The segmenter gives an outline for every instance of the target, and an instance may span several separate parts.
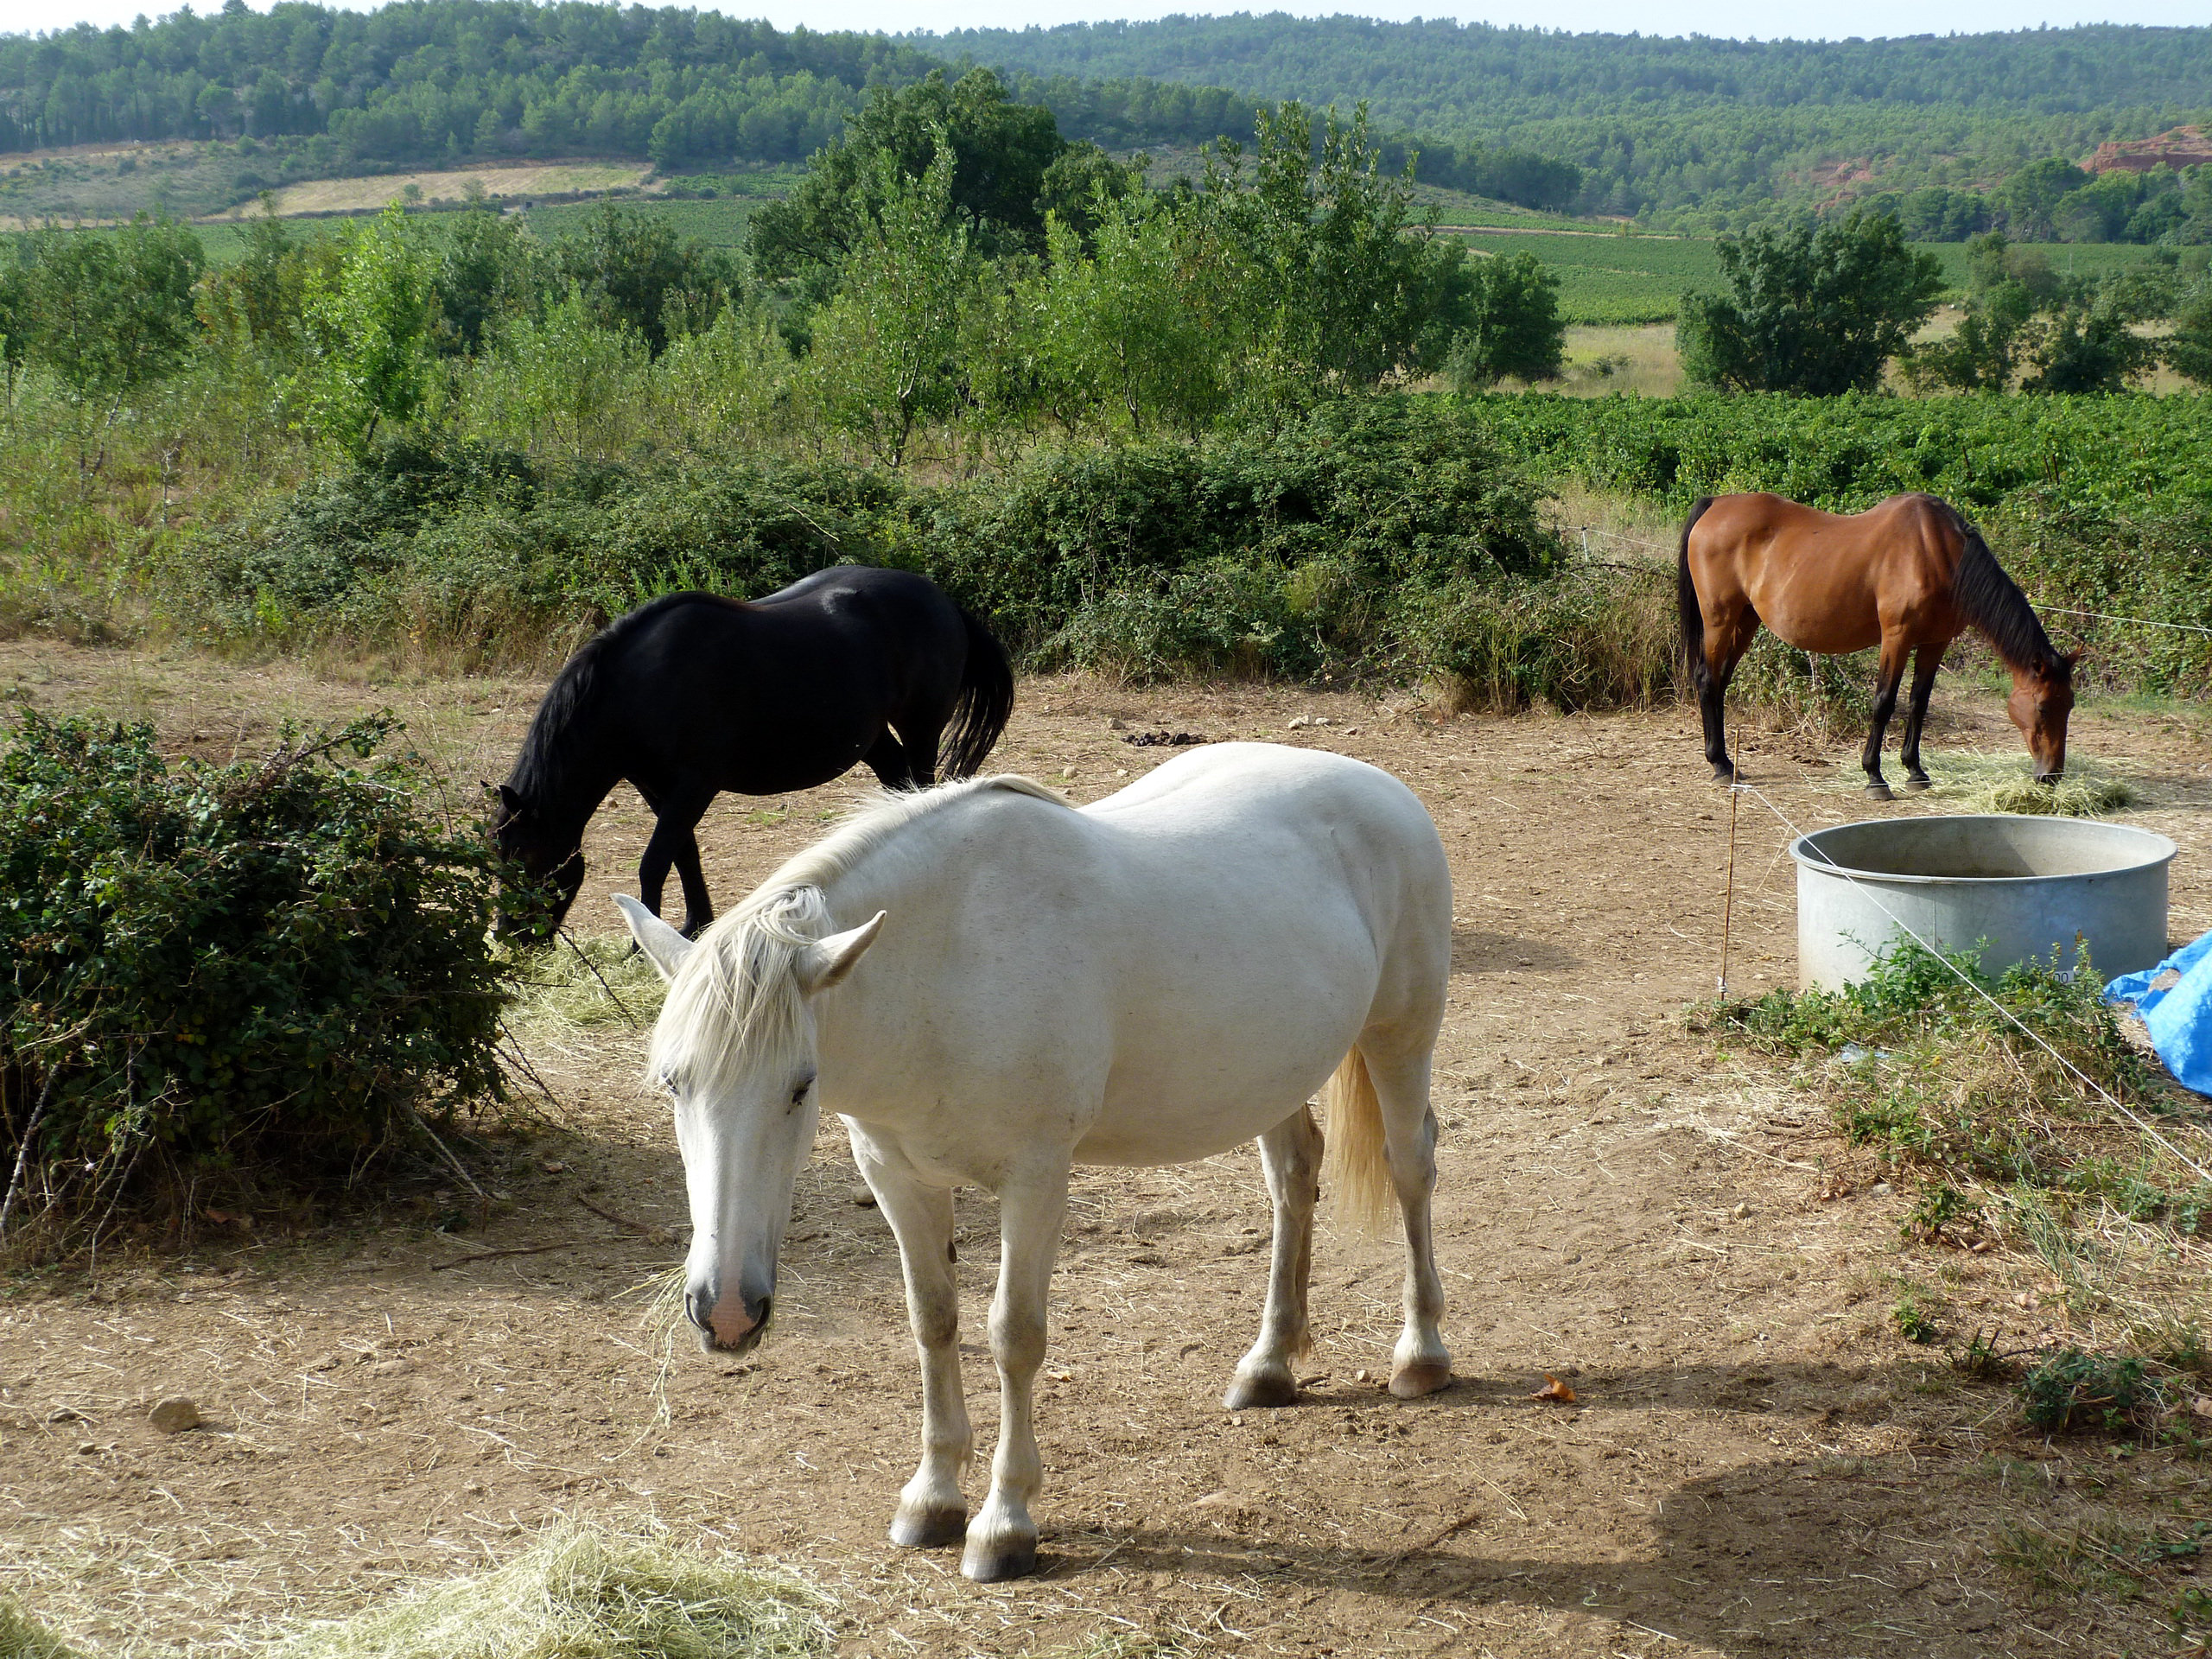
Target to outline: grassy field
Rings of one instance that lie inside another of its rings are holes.
[[[1672,321],[1685,289],[1718,287],[1721,277],[1713,245],[1709,241],[1630,234],[1529,233],[1471,229],[1465,232],[1471,249],[1486,255],[1530,252],[1553,269],[1560,279],[1562,313],[1573,324],[1630,326]]]
[[[1469,227],[1463,232],[1471,248],[1488,255],[1523,251],[1535,254],[1560,276],[1561,309],[1571,324],[1620,327],[1672,321],[1685,289],[1719,288],[1722,276],[1714,245],[1710,240],[1629,234],[1519,233],[1494,227]],[[2150,250],[2130,245],[2018,245],[2044,254],[2060,274],[2094,276],[2141,263]],[[1967,278],[1966,244],[1919,245],[1937,257],[1955,292],[1963,289]]]

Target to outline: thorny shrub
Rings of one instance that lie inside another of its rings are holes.
[[[425,809],[416,762],[378,753],[397,728],[389,715],[363,719],[334,732],[289,732],[266,758],[223,766],[162,759],[149,728],[25,713],[0,761],[0,934],[10,969],[0,983],[0,1168],[10,1172],[0,1227],[35,1218],[48,1245],[64,1242],[96,1202],[165,1205],[188,1227],[192,1194],[293,1177],[311,1182],[345,1177],[421,1129],[420,1117],[498,1094],[502,973],[487,938],[494,888],[492,857],[475,830],[454,830]]]

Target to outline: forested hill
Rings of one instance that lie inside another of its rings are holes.
[[[944,65],[931,54],[876,35],[789,31],[699,10],[581,3],[536,6],[521,0],[406,0],[366,14],[287,2],[262,15],[229,0],[220,11],[102,29],[86,26],[41,36],[0,35],[0,151],[128,140],[247,138],[315,147],[323,163],[456,161],[518,155],[647,156],[664,168],[799,161],[837,135],[872,87],[908,83]],[[1192,143],[1252,129],[1252,99],[1186,84],[1091,84],[1057,81],[1064,131],[1110,144]]]
[[[1577,162],[1590,170],[1580,205],[1586,211],[1703,208],[1723,219],[1780,200],[1829,200],[1838,194],[1936,185],[1981,188],[2041,158],[2077,160],[2104,140],[2138,138],[2212,116],[2212,29],[2105,26],[1904,40],[1761,42],[1560,33],[1435,21],[1390,24],[1344,16],[1307,20],[1274,14],[905,37],[918,48],[1035,73],[1203,81],[1260,98],[1369,103],[1379,122],[1458,140],[1510,144]]]

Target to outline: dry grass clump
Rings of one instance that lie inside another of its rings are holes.
[[[609,1028],[649,1027],[658,1014],[665,987],[646,957],[633,950],[628,935],[579,936],[571,933],[530,953],[518,967],[516,998],[510,1020],[519,1034],[558,1041]]]
[[[1931,748],[1923,752],[1923,764],[1932,781],[1924,798],[1955,813],[2043,815],[2084,818],[2099,817],[2144,804],[2145,797],[2134,781],[2098,763],[2070,760],[2065,775],[2055,785],[2037,784],[2031,776],[2031,762],[2024,753],[2003,753],[1969,749],[1940,751]],[[1856,793],[1863,787],[1856,751],[1837,760],[1838,777],[1823,786],[1840,793]],[[1885,755],[1885,765],[1893,787],[1901,772],[1892,750]]]
[[[10,1597],[0,1592],[0,1659],[79,1659],[78,1650],[69,1646],[25,1611]]]
[[[681,1552],[658,1536],[623,1535],[575,1526],[550,1530],[509,1564],[488,1573],[432,1586],[387,1606],[302,1633],[271,1649],[271,1659],[778,1659],[827,1652],[830,1631],[822,1615],[827,1599],[793,1577]]]
[[[2071,760],[2064,775],[2056,785],[2038,785],[2031,775],[2031,762],[2024,753],[1998,753],[1974,750],[1929,752],[1923,760],[1934,781],[1930,796],[1963,811],[2095,817],[2139,804],[2143,797],[2132,782],[2096,763]]]

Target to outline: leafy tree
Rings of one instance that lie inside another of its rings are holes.
[[[977,67],[949,84],[940,72],[903,88],[879,87],[839,140],[815,155],[799,187],[785,201],[766,205],[753,217],[748,243],[756,271],[772,280],[798,280],[823,292],[850,255],[868,241],[873,226],[888,202],[887,180],[920,180],[937,158],[940,141],[950,152],[951,183],[943,200],[946,221],[962,225],[975,251],[986,257],[1016,251],[1041,251],[1048,175],[1069,149],[1047,108],[1014,103],[995,73]],[[1066,197],[1086,182],[1071,168],[1055,177],[1056,194]],[[1079,164],[1095,173],[1103,156]]]
[[[198,335],[192,290],[206,263],[201,245],[193,232],[171,219],[141,214],[111,237],[57,230],[37,233],[25,283],[30,355],[53,371],[79,399],[111,405],[133,390],[175,371],[191,353]]]
[[[534,308],[545,283],[544,252],[521,221],[479,207],[459,216],[450,226],[439,256],[435,280],[439,315],[438,346],[444,352],[474,356],[486,348],[487,336],[500,321]]]
[[[1741,238],[1720,238],[1717,249],[1729,294],[1684,296],[1677,337],[1684,368],[1693,384],[1728,391],[1780,391],[1823,396],[1875,387],[1886,364],[1933,312],[1945,284],[1936,257],[1908,247],[1894,219],[1855,213],[1843,220],[1754,230]]]
[[[2028,288],[2018,281],[2004,281],[1970,298],[1957,331],[1949,338],[1913,348],[1906,359],[1907,374],[1918,386],[2001,392],[2009,389],[2018,371],[2024,328],[2035,311],[2035,302]]]
[[[1384,176],[1363,109],[1347,124],[1330,110],[1324,118],[1317,166],[1313,120],[1300,105],[1290,103],[1262,114],[1256,133],[1250,188],[1243,188],[1240,154],[1230,148],[1226,166],[1210,164],[1201,192],[1203,208],[1236,257],[1249,342],[1241,401],[1255,412],[1300,407],[1334,392],[1370,387],[1397,373],[1439,371],[1465,322],[1471,284],[1464,245],[1433,235],[1432,221],[1415,221],[1409,180]]]
[[[830,425],[851,435],[892,467],[903,464],[918,423],[951,412],[957,397],[957,349],[963,310],[972,299],[978,264],[967,224],[951,210],[956,159],[948,135],[918,178],[906,174],[894,152],[877,151],[870,186],[880,209],[867,220],[837,294],[815,315],[807,378]]]
[[[546,308],[543,318],[521,317],[503,330],[498,352],[480,365],[476,402],[489,408],[499,435],[525,448],[549,442],[576,460],[607,448],[608,423],[625,406],[625,395],[640,385],[649,355],[640,336],[624,327],[607,327],[579,290],[572,287],[565,298]]]
[[[564,286],[574,285],[603,327],[627,328],[642,339],[655,357],[666,347],[671,336],[706,328],[726,303],[741,296],[741,283],[734,266],[721,253],[680,238],[665,219],[604,200],[582,232],[557,244],[551,257],[555,278]],[[484,254],[513,253],[513,246],[497,248],[493,232],[484,231],[476,238]]]
[[[1478,390],[1510,377],[1532,381],[1556,378],[1562,366],[1566,326],[1558,311],[1558,278],[1532,254],[1498,255],[1472,264],[1467,323],[1455,342],[1445,367],[1460,391]]]
[[[2178,373],[2202,386],[2212,386],[2212,280],[2201,280],[2176,310],[2174,328],[2166,343],[2165,361]]]
[[[1998,194],[2006,214],[2007,229],[2017,240],[2047,241],[2056,239],[2058,230],[2056,220],[2061,203],[2088,182],[2088,176],[2074,164],[2055,157],[2035,162],[2010,176]]]
[[[34,319],[31,308],[29,272],[23,260],[24,243],[21,238],[10,238],[0,253],[0,377],[4,377],[5,407],[12,408],[16,381],[27,356]]]
[[[408,423],[419,412],[430,390],[434,364],[430,340],[435,312],[435,258],[396,203],[353,234],[335,267],[317,273],[306,295],[303,316],[303,366],[293,383],[305,400],[305,423],[317,436],[357,459],[368,449],[381,424]]]
[[[2159,346],[2135,333],[2128,309],[2106,295],[2068,304],[2034,326],[2031,355],[2036,372],[2022,381],[2022,391],[2032,393],[2107,393],[2121,391],[2156,365]]]

